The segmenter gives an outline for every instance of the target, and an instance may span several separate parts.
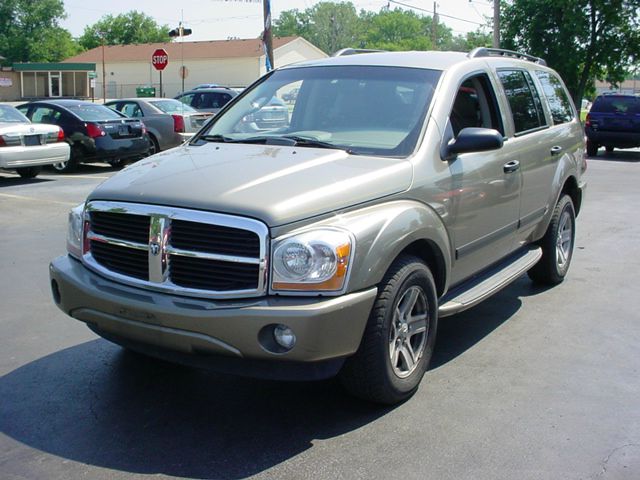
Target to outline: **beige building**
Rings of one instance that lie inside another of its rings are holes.
[[[154,68],[151,61],[152,55],[160,47],[168,53],[168,64],[162,72],[162,89],[165,97],[173,97],[182,91],[183,81],[181,77],[182,66],[185,66],[184,91],[188,90],[198,84],[211,83],[234,87],[245,87],[266,73],[265,58],[261,39],[233,40],[162,43],[98,47],[65,60],[72,63],[91,62],[96,64],[96,74],[94,94],[97,99],[103,96],[103,64],[104,70],[105,93],[107,98],[120,98],[136,96],[136,87],[155,87],[158,97],[160,93],[160,72]],[[273,38],[274,62],[276,67],[283,66],[291,63],[328,57],[325,53],[301,37]]]

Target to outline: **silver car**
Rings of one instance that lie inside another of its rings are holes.
[[[22,178],[33,178],[39,174],[43,165],[51,165],[69,160],[70,148],[66,142],[63,130],[59,127],[54,125],[34,124],[17,109],[9,105],[0,105],[0,169],[15,170]]]
[[[151,144],[150,155],[179,145],[190,138],[205,124],[207,119],[213,115],[208,112],[200,112],[174,99],[164,98],[128,98],[107,102],[105,105],[130,117],[142,119],[147,129]]]

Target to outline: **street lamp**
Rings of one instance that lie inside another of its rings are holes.
[[[181,66],[180,70],[181,82],[181,92],[184,92],[184,82],[186,74],[184,63],[184,56],[183,37],[187,36],[192,34],[192,29],[184,28],[182,20],[181,22],[180,20],[178,28],[169,31],[169,35],[171,38],[180,37],[181,47]]]

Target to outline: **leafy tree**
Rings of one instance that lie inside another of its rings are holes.
[[[480,31],[461,36],[454,37],[451,30],[442,21],[437,24],[435,46],[433,40],[433,18],[398,8],[391,10],[385,7],[378,13],[362,10],[357,15],[353,5],[349,3],[322,2],[303,11],[296,9],[282,12],[279,18],[274,21],[274,34],[278,36],[298,35],[305,38],[326,52],[332,53],[339,49],[348,47],[378,49],[395,51],[402,50],[453,50],[468,51],[477,46],[491,45],[491,36]]]
[[[18,62],[55,62],[77,53],[79,48],[72,38],[69,32],[59,26],[59,21],[66,17],[63,2],[59,0],[1,0],[0,5],[0,54],[6,58],[7,63]]]
[[[596,78],[607,79],[615,83],[622,81],[627,74],[629,67],[636,63],[640,54],[640,0],[512,0],[501,8],[502,46],[545,58],[548,64],[561,74],[576,104],[579,104],[585,92],[589,90]]]
[[[283,12],[274,22],[273,33],[277,36],[300,35],[325,52],[332,53],[342,48],[354,46],[360,32],[360,21],[352,3],[321,2],[310,8],[300,11],[296,9]]]
[[[103,36],[105,45],[124,45],[138,43],[169,42],[170,38],[168,33],[170,29],[167,25],[159,25],[149,16],[145,14],[134,10],[124,14],[120,14],[116,16],[110,15],[103,16],[99,21],[92,25],[85,27],[83,34],[79,39],[80,45],[87,49],[94,48],[101,45]]]
[[[458,51],[463,52],[468,52],[478,47],[492,47],[492,33],[485,32],[480,29],[474,32],[469,32],[464,35],[458,35],[452,38],[450,42],[446,46],[446,50]]]
[[[361,36],[360,47],[388,50],[394,51],[405,50],[426,50],[433,49],[433,44],[431,34],[432,23],[431,18],[420,16],[412,12],[396,9],[392,11],[384,10],[379,13],[370,13],[362,12],[361,19],[363,26],[363,32]]]

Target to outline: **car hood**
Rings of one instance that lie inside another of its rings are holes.
[[[272,227],[333,211],[403,191],[410,187],[412,179],[412,166],[407,160],[351,155],[342,150],[264,145],[208,143],[200,146],[181,146],[138,162],[116,174],[91,193],[89,200],[109,200],[163,205],[204,210],[246,216],[261,220]]]

